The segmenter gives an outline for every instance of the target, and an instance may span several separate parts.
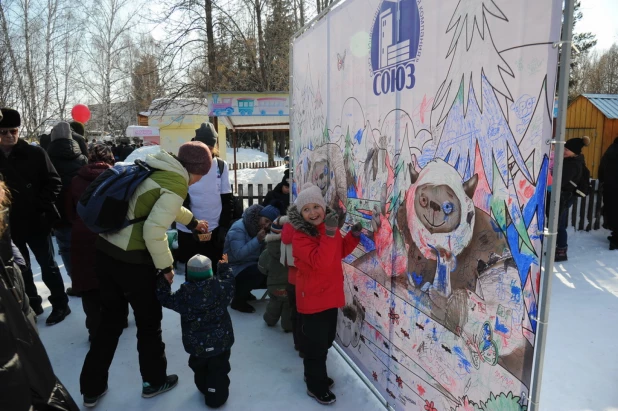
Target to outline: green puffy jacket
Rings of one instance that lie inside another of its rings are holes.
[[[127,218],[132,219],[147,216],[146,220],[127,227],[114,233],[100,234],[97,244],[98,249],[120,261],[139,264],[154,264],[157,269],[164,269],[172,266],[173,262],[172,254],[169,248],[166,231],[174,221],[178,222],[191,228],[197,224],[191,212],[182,206],[188,192],[189,174],[179,161],[166,152],[162,151],[153,155],[147,155],[146,163],[157,170],[139,185],[130,201]]]
[[[266,246],[265,250],[261,253],[258,263],[258,268],[263,274],[267,276],[267,285],[269,289],[279,289],[284,288],[288,283],[288,269],[280,263],[281,251],[281,234],[276,234],[270,233],[265,238]]]

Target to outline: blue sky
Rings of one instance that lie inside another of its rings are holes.
[[[618,0],[581,0],[581,11],[583,14],[583,18],[575,28],[576,32],[591,32],[596,34],[598,42],[596,48],[599,51],[606,50],[614,43],[618,43]]]

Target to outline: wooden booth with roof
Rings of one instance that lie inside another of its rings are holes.
[[[209,115],[214,118],[214,122],[219,134],[219,147],[225,147],[226,129],[230,129],[233,140],[232,144],[234,155],[233,159],[225,159],[229,162],[233,160],[234,177],[235,183],[234,191],[237,191],[237,175],[236,159],[237,137],[238,131],[289,131],[289,94],[272,92],[261,93],[251,92],[224,92],[220,93],[207,93],[206,97],[209,103]]]
[[[566,140],[586,135],[590,137],[591,141],[589,146],[583,148],[582,152],[585,157],[587,165],[591,172],[591,177],[595,180],[598,176],[598,170],[602,156],[618,135],[618,94],[611,95],[605,94],[583,94],[570,103],[567,110],[566,129]]]

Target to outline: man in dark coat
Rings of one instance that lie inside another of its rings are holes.
[[[51,141],[48,147],[47,151],[51,161],[62,180],[62,190],[56,202],[56,206],[60,213],[61,219],[54,225],[54,231],[61,257],[68,276],[72,276],[70,251],[71,249],[71,223],[67,217],[65,211],[65,204],[68,198],[68,190],[72,180],[77,174],[81,167],[87,164],[88,158],[82,153],[78,142],[73,139],[73,135],[77,135],[71,129],[69,124],[65,122],[60,122],[54,126],[51,132]],[[67,295],[79,296],[79,294],[73,292],[71,287],[67,289]]]
[[[610,250],[618,249],[618,137],[617,137],[604,154],[601,160],[598,177],[603,186],[603,208],[604,224],[612,232],[609,238],[610,244]]]
[[[286,169],[283,176],[282,181],[272,190],[268,192],[264,199],[262,204],[263,206],[272,205],[278,208],[280,212],[280,215],[286,215],[290,202],[289,174],[289,169]]]
[[[19,128],[21,124],[20,114],[15,110],[5,108],[1,109],[4,118],[0,122],[0,171],[3,175],[12,195],[12,210],[10,217],[13,239],[30,266],[28,246],[42,269],[42,279],[51,292],[49,299],[52,306],[52,312],[45,323],[51,325],[61,322],[70,312],[61,274],[54,258],[55,254],[51,237],[52,225],[61,218],[54,204],[62,186],[61,180],[45,151],[40,147],[29,145],[26,141],[19,139]],[[24,273],[24,281],[31,306],[37,315],[43,314],[42,303],[30,271]]]
[[[572,138],[565,143],[560,200],[560,211],[558,224],[555,261],[559,262],[568,260],[568,236],[567,232],[568,220],[568,211],[574,202],[579,182],[582,177],[582,173],[585,166],[585,158],[581,152],[583,147],[589,145],[591,139],[587,136],[580,138]]]
[[[122,138],[121,140],[121,144],[118,149],[118,157],[120,162],[125,161],[126,158],[134,151],[134,147],[129,144],[130,140],[127,138]]]

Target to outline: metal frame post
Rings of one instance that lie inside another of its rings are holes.
[[[237,195],[238,191],[237,172],[237,132],[234,128],[232,131],[233,135],[233,148],[234,168],[234,178],[235,182],[234,185],[234,190]]]
[[[538,306],[539,314],[537,318],[537,324],[533,372],[528,410],[533,411],[540,411],[540,397],[544,356],[547,334],[551,289],[553,277],[553,268],[555,255],[556,237],[559,217],[560,191],[562,176],[567,108],[568,104],[568,88],[570,69],[570,61],[574,5],[574,0],[566,0],[563,14],[562,37],[562,51],[560,55],[558,87],[558,100],[559,108],[555,141],[553,177],[548,226],[548,230],[545,234],[544,242],[546,255],[543,266],[543,272]]]

